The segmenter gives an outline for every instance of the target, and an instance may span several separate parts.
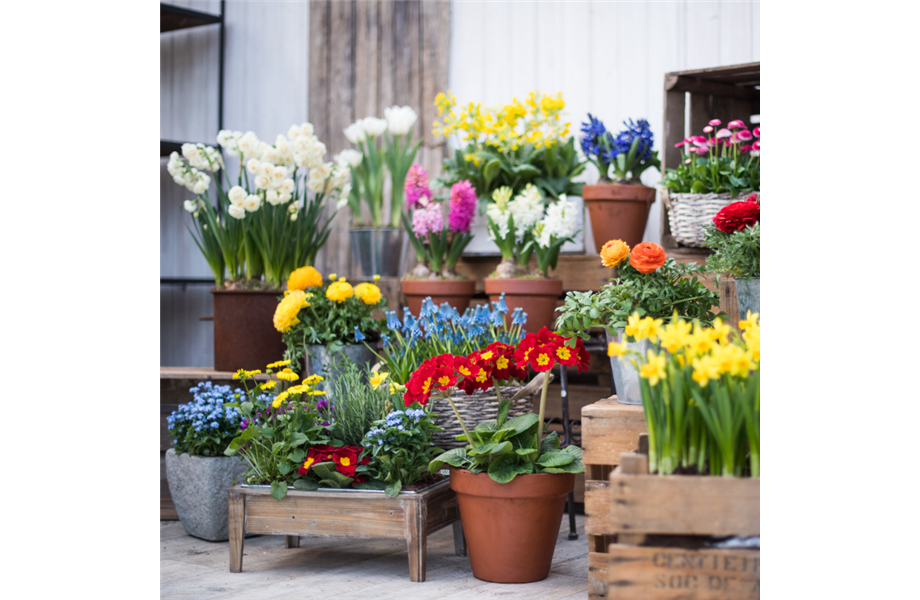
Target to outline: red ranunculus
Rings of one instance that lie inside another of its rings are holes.
[[[713,219],[715,226],[719,231],[730,234],[755,224],[759,222],[760,212],[760,206],[756,194],[753,194],[745,200],[732,203],[721,209]]]

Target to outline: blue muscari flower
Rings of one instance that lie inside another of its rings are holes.
[[[503,327],[503,320],[502,313],[497,310],[490,313],[489,318],[489,322],[492,326],[497,327]]]
[[[420,339],[422,336],[422,332],[418,327],[414,325],[411,330],[410,333],[410,340]]]
[[[381,337],[383,341],[384,348],[387,348],[390,344],[390,338],[387,334],[382,334]]]
[[[452,310],[450,306],[447,302],[443,302],[438,310],[438,315],[442,320],[447,321],[452,317]]]
[[[356,341],[362,341],[366,339],[365,335],[361,332],[358,326],[354,326],[354,333]]]
[[[522,308],[516,307],[512,313],[512,326],[519,325],[523,324],[522,318],[523,312]]]
[[[401,329],[402,325],[400,321],[396,315],[396,311],[388,311],[385,313],[387,322],[387,326],[390,330],[397,331]]]
[[[404,330],[410,330],[417,325],[417,320],[409,311],[407,306],[404,312],[405,318]]]
[[[496,310],[497,310],[503,314],[507,313],[509,309],[505,301],[505,295],[506,294],[502,293],[498,302]]]

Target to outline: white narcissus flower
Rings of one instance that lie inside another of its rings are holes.
[[[270,179],[272,183],[270,187],[276,188],[280,187],[285,179],[286,179],[288,174],[286,166],[276,166],[273,170],[272,175]]]
[[[317,138],[311,136],[299,135],[293,142],[293,146],[294,152],[305,152],[309,150],[314,144],[318,142]]]
[[[268,162],[276,165],[280,163],[280,154],[277,149],[271,146],[267,146],[262,150],[261,157],[263,162]]]
[[[384,109],[388,129],[392,135],[405,135],[411,131],[417,120],[417,115],[411,107],[407,106],[395,106]]]
[[[294,156],[294,162],[297,167],[307,167],[309,162],[309,154],[306,152],[297,152]]]
[[[189,212],[193,213],[197,210],[198,204],[197,200],[184,200],[184,209]]]
[[[350,179],[350,171],[347,166],[337,165],[333,169],[331,176],[329,189],[334,190],[341,189]]]
[[[257,195],[253,194],[246,197],[243,203],[243,208],[248,212],[254,212],[260,208],[261,202],[261,198]]]
[[[287,132],[287,136],[291,141],[295,141],[297,137],[301,135],[300,126],[295,124],[292,124]]]
[[[326,152],[326,148],[324,144],[320,142],[316,142],[305,154],[307,155],[306,166],[312,169],[321,167],[323,164],[323,159]]]
[[[295,188],[295,184],[293,179],[285,179],[282,183],[280,187],[281,190],[287,193],[293,193]]]
[[[269,162],[260,162],[259,174],[269,179],[273,176],[275,165]]]
[[[302,135],[307,136],[314,136],[314,128],[312,124],[307,122],[301,124],[300,129]]]
[[[367,117],[359,121],[361,127],[368,136],[375,137],[382,135],[387,129],[387,120],[373,117]]]
[[[344,149],[333,159],[338,165],[350,167],[356,167],[361,164],[363,157],[362,153],[353,149]]]
[[[199,178],[197,182],[195,183],[192,191],[197,194],[204,194],[209,187],[210,183],[210,177],[202,174]]]
[[[246,198],[248,194],[246,190],[239,186],[234,186],[228,191],[228,196],[232,204],[241,205]]]
[[[307,187],[315,193],[321,193],[325,191],[327,176],[321,167],[312,169],[311,170],[308,177]]]
[[[237,219],[244,219],[246,210],[241,206],[234,205],[230,205],[228,211],[231,216]]]
[[[265,189],[269,187],[270,181],[266,176],[259,174],[254,180],[256,187],[260,189]]]
[[[280,202],[280,193],[274,190],[268,190],[265,195],[266,201],[273,206],[277,206]]]
[[[298,215],[296,212],[290,214],[290,219],[293,223],[294,222],[297,220]]]
[[[261,166],[261,161],[255,158],[250,158],[246,163],[246,167],[248,172],[252,174],[258,174],[260,170]]]
[[[352,188],[351,181],[346,182],[339,192],[339,195],[347,200],[347,199],[351,192]]]
[[[238,147],[243,156],[244,159],[259,158],[260,141],[254,132],[248,130],[240,139],[238,143]]]
[[[190,161],[195,158],[197,158],[198,152],[198,148],[195,144],[189,143],[184,143],[181,147],[182,155]]]
[[[284,191],[279,191],[278,194],[279,199],[279,203],[284,204],[288,202],[292,199],[292,194],[289,193]]]
[[[362,125],[362,119],[344,129],[344,134],[350,143],[357,145],[358,144],[366,139],[366,133]]]

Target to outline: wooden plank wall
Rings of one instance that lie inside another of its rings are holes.
[[[430,131],[436,112],[433,103],[435,95],[447,88],[451,4],[444,2],[374,0],[344,1],[312,0],[310,11],[311,52],[309,69],[310,87],[314,91],[309,99],[310,119],[331,155],[351,146],[341,132],[357,119],[369,116],[383,117],[385,108],[395,105],[412,107],[420,116],[415,129],[415,140],[425,137],[415,161],[426,167],[432,182],[440,173],[444,139],[434,139]],[[344,209],[335,217],[333,234],[318,258],[318,266],[322,272],[348,273],[350,266],[348,230],[351,218],[350,211]]]
[[[659,144],[663,137],[663,85],[665,72],[753,62],[760,59],[760,4],[722,1],[692,2],[685,0],[665,3],[617,2],[454,2],[452,8],[449,86],[460,102],[477,101],[487,105],[524,97],[529,91],[562,92],[575,134],[589,111],[616,132],[623,119],[647,118]],[[644,240],[660,241],[660,198],[653,204]],[[654,185],[661,177],[651,169],[642,178],[645,185]],[[582,179],[589,184],[597,181],[597,170],[591,165]]]

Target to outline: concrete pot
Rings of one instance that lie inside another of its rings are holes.
[[[475,291],[476,281],[456,279],[446,280],[412,279],[405,279],[400,282],[403,293],[406,297],[410,312],[417,317],[420,313],[422,304],[425,298],[430,296],[436,307],[445,302],[454,308],[462,315],[466,310]]]
[[[165,453],[167,478],[171,496],[181,523],[189,535],[213,542],[225,541],[229,539],[227,489],[234,485],[243,483],[243,475],[247,469],[247,464],[238,457],[212,457],[194,456],[187,453],[176,454],[175,449],[171,448]]]
[[[573,490],[575,475],[570,473],[517,475],[509,484],[499,484],[492,480],[486,472],[474,475],[468,471],[451,467],[450,472],[450,486],[457,494],[460,514],[474,577],[486,581],[500,583],[525,583],[543,580],[548,576],[568,494]]]

